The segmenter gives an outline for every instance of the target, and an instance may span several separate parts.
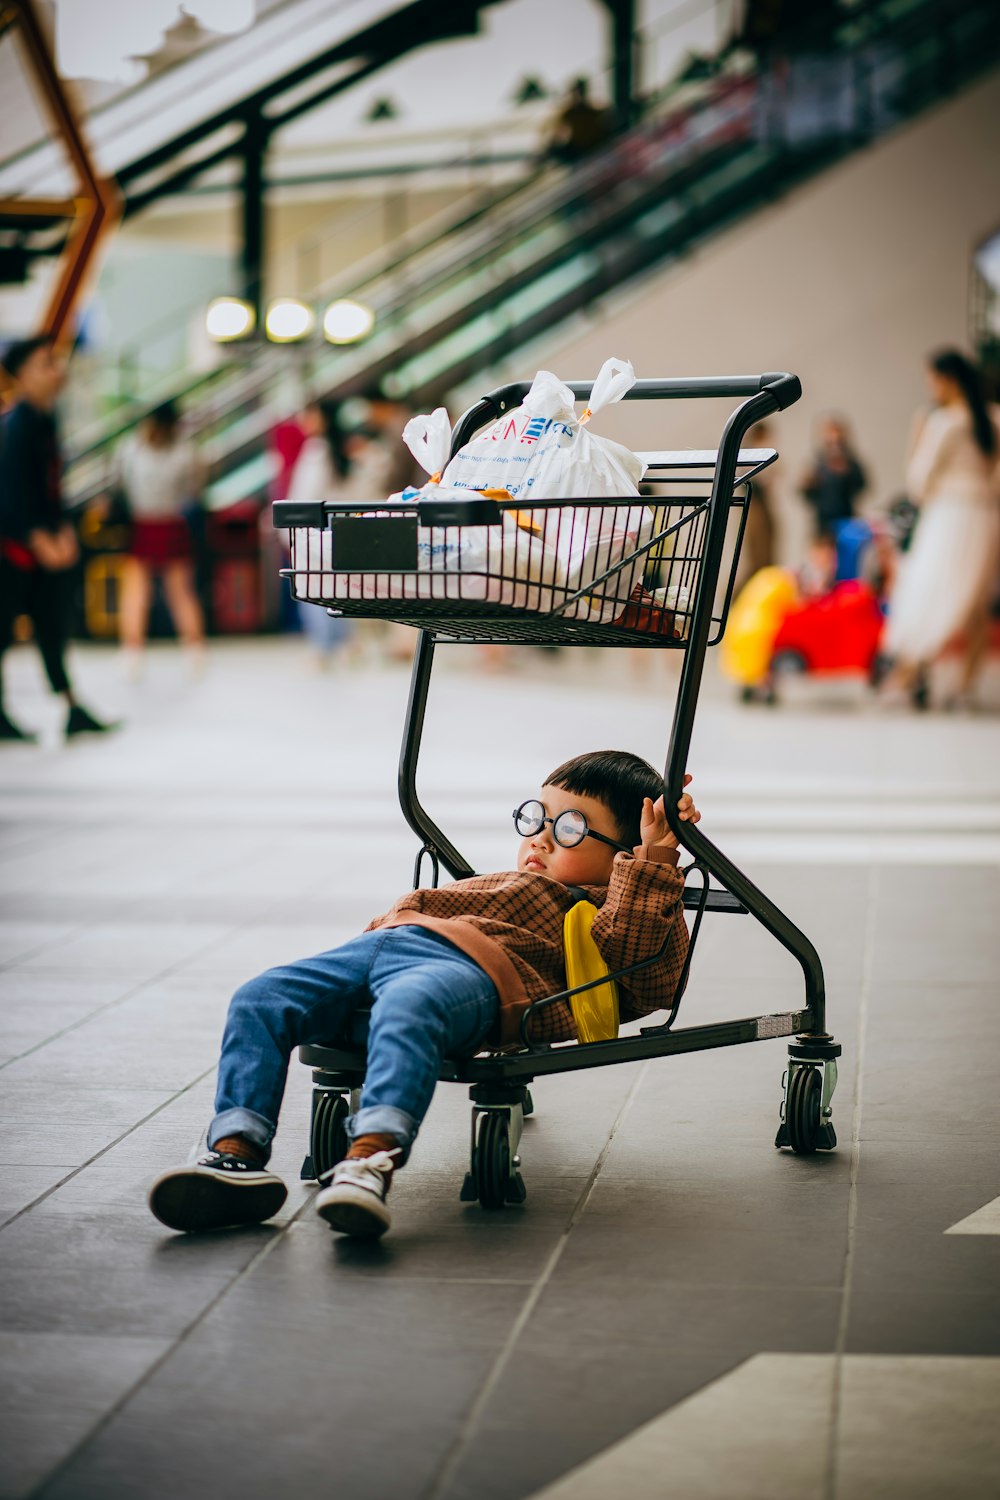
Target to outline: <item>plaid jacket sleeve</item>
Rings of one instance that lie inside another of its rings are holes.
[[[664,948],[662,956],[650,965],[618,981],[622,1019],[635,1019],[672,1004],[687,953],[689,939],[681,899],[685,882],[677,867],[620,853],[615,857],[606,900],[595,918],[591,935],[612,972],[653,955]]]

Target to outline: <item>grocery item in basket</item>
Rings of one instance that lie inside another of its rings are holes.
[[[503,488],[520,503],[536,499],[637,496],[645,464],[624,446],[589,432],[588,424],[594,414],[620,400],[635,383],[635,371],[629,362],[609,358],[594,383],[588,407],[578,418],[572,391],[551,372],[539,370],[521,406],[503,416],[463,446],[443,470],[443,484],[465,489]]]
[[[612,624],[641,633],[682,639],[687,635],[689,600],[688,591],[682,586],[672,586],[648,592],[640,582],[634,587],[624,610],[613,619]]]
[[[521,406],[464,445],[442,472],[443,485],[476,490],[501,486],[518,501],[621,496],[637,496],[645,464],[626,447],[590,433],[587,425],[594,414],[622,399],[636,381],[631,363],[613,358],[606,361],[595,379],[587,408],[578,418],[572,390],[550,372],[539,370]],[[519,512],[521,526],[532,530],[558,557],[558,604],[579,593],[563,612],[566,619],[612,620],[641,579],[646,555],[640,551],[652,537],[653,517],[645,505],[617,507],[564,506]]]
[[[619,614],[640,580],[654,520],[648,508],[642,504],[617,507],[565,505],[504,510],[501,525],[420,526],[417,572],[338,573],[331,535],[319,531],[300,536],[295,565],[298,593],[313,599],[435,598],[473,600],[546,613],[563,605],[563,618],[607,622]],[[537,499],[637,496],[644,463],[623,446],[593,436],[585,428],[593,411],[620,399],[636,380],[630,363],[609,359],[595,381],[589,409],[577,420],[572,392],[548,372],[539,372],[515,418],[531,456],[527,469],[516,452],[510,463],[499,461],[521,443],[498,424],[466,445],[449,463],[451,425],[445,408],[410,419],[403,431],[404,442],[431,477],[425,485],[388,497],[392,509],[422,500],[468,498],[471,491],[510,501],[517,487]]]

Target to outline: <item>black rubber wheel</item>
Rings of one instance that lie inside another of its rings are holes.
[[[344,1126],[350,1112],[348,1103],[344,1095],[326,1090],[316,1090],[312,1125],[311,1154],[315,1172],[318,1177],[342,1160],[346,1154],[348,1143]]]
[[[506,1115],[497,1110],[487,1110],[480,1121],[476,1153],[475,1179],[478,1198],[482,1207],[489,1210],[498,1210],[504,1207],[506,1200],[506,1186],[510,1170],[509,1120]]]
[[[788,1144],[794,1153],[800,1155],[813,1154],[817,1149],[821,1123],[822,1078],[820,1069],[815,1067],[800,1067],[795,1070],[789,1087],[786,1108],[786,1122],[788,1134]]]
[[[802,653],[788,648],[777,653],[772,660],[771,665],[772,672],[782,675],[803,675],[808,672],[808,661]]]

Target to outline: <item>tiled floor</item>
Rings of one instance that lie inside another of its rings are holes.
[[[800,684],[780,711],[740,710],[714,677],[707,683],[691,762],[706,829],[813,938],[827,969],[830,1023],[845,1049],[834,1113],[842,1146],[832,1155],[800,1160],[772,1149],[784,1056],[780,1041],[541,1080],[522,1146],[528,1202],[495,1216],[458,1202],[469,1121],[463,1089],[441,1087],[412,1162],[393,1188],[394,1232],[379,1246],[336,1242],[314,1215],[297,1171],[307,1142],[308,1074],[293,1064],[275,1161],[293,1188],[273,1225],[199,1240],[168,1234],[146,1212],[142,1186],[159,1169],[184,1157],[211,1110],[215,1053],[230,989],[260,968],[349,937],[407,886],[415,846],[393,798],[406,673],[386,668],[313,675],[296,641],[220,645],[207,678],[192,684],[169,649],[154,651],[147,682],[126,691],[109,652],[81,650],[78,677],[92,702],[127,719],[114,739],[63,747],[32,656],[22,650],[8,662],[11,710],[46,731],[42,749],[3,748],[0,771],[0,1495],[10,1500],[166,1500],[166,1496],[369,1500],[511,1500],[616,1494],[646,1500],[986,1499],[1000,1493],[1000,1214],[980,1213],[980,1232],[947,1232],[1000,1198],[996,1075],[1000,1039],[1000,718],[879,714],[853,685]],[[578,750],[614,743],[662,761],[676,676],[665,661],[574,653],[525,659],[498,676],[461,652],[441,652],[419,782],[428,803],[479,869],[510,859],[509,809],[553,765]],[[718,918],[707,924],[684,1011],[689,1022],[793,1008],[802,994],[798,966],[752,921]]]

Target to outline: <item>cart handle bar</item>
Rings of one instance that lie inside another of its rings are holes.
[[[783,410],[795,403],[801,397],[801,385],[798,377],[786,372],[769,372],[761,375],[722,377],[718,376],[677,379],[640,379],[625,393],[624,400],[724,398],[737,399],[752,397],[766,390],[772,394],[779,410]],[[468,439],[464,429],[468,419],[476,414],[473,430],[481,424],[483,407],[488,404],[499,414],[521,404],[531,385],[531,381],[519,381],[497,388],[483,396],[461,418],[456,431],[453,451]],[[592,391],[594,381],[567,381],[576,399],[586,399]]]

